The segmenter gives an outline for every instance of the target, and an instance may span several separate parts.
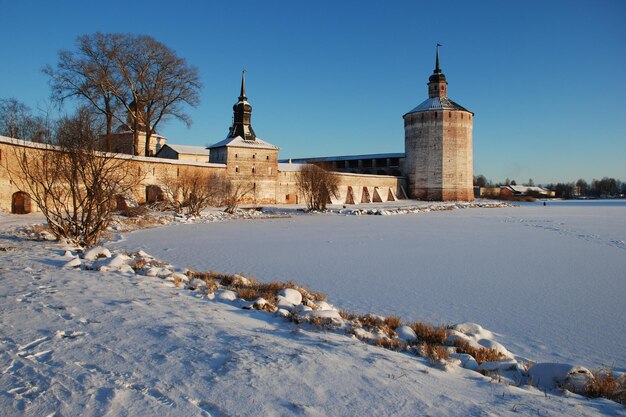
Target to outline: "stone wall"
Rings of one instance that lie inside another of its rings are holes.
[[[338,196],[331,198],[331,203],[344,205],[361,204],[392,201],[406,197],[406,179],[402,177],[344,173],[335,172],[339,179]],[[278,178],[276,184],[276,202],[285,204],[302,203],[304,199],[297,187],[297,168],[293,168],[279,172]]]
[[[120,154],[115,157],[128,160],[133,170],[137,170],[137,175],[141,176],[142,180],[135,190],[134,197],[138,203],[145,203],[148,194],[155,195],[167,183],[166,179],[178,177],[187,168],[205,169],[218,175],[225,175],[237,184],[247,185],[251,190],[243,200],[243,204],[291,204],[300,203],[304,200],[298,193],[296,182],[297,165],[290,166],[280,171],[277,162],[279,151],[268,149],[229,148],[228,157],[229,164],[201,163],[161,158],[134,156]],[[381,201],[387,201],[405,197],[406,181],[404,177],[342,173],[337,173],[340,179],[339,196],[331,201],[336,204],[358,204]],[[0,210],[11,212],[14,196],[19,190],[10,178],[7,167],[16,173],[19,169],[16,158],[23,156],[33,157],[43,149],[50,152],[55,151],[44,145],[0,136]],[[32,210],[37,211],[36,205],[32,204]]]
[[[226,175],[226,165],[218,164],[199,163],[150,157],[140,157],[120,154],[115,157],[128,160],[131,165],[130,169],[135,170],[142,180],[136,188],[133,196],[139,204],[146,202],[147,187],[152,186],[162,187],[166,182],[166,178],[175,178],[186,168],[196,168],[205,169],[219,175]],[[54,152],[54,148],[39,144],[0,136],[0,210],[11,212],[14,194],[19,191],[9,174],[9,170],[15,173],[19,172],[17,158],[24,157],[36,157],[37,153],[43,151]],[[38,211],[37,206],[32,203],[32,211]]]

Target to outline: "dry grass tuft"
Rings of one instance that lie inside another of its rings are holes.
[[[482,348],[478,348],[474,347],[464,340],[456,339],[454,345],[457,349],[457,353],[465,353],[471,355],[476,361],[479,364],[487,362],[493,362],[503,360],[505,359],[505,356],[493,349]]]
[[[310,318],[309,323],[315,326],[320,327],[332,327],[333,323],[333,321],[331,318],[315,316],[315,317]]]
[[[396,351],[400,351],[404,349],[405,345],[406,344],[399,339],[395,338],[380,338],[373,343],[375,347],[376,346],[383,347],[383,348]]]
[[[239,298],[241,298],[247,301],[254,301],[259,298],[263,298],[273,305],[277,304],[276,303],[276,297],[275,292],[271,291],[265,290],[261,287],[254,286],[250,287],[241,287],[233,289],[237,292]]]
[[[46,225],[41,224],[39,225],[32,225],[25,227],[25,231],[28,233],[33,233],[38,234],[44,232],[51,232],[51,229]]]
[[[370,330],[380,328],[383,322],[380,317],[369,314],[365,315],[356,316],[355,319],[360,323],[363,328]]]
[[[601,397],[609,399],[622,404],[626,405],[626,375],[622,375],[620,378],[616,378],[612,370],[608,369],[599,369],[593,372],[593,379],[590,380],[584,388],[583,393],[585,396],[594,398]]]
[[[417,354],[427,359],[432,365],[438,362],[442,362],[449,358],[450,352],[446,347],[439,345],[427,342],[423,342],[417,349]]]
[[[135,271],[140,270],[148,264],[148,261],[142,257],[134,262],[134,267]]]
[[[399,316],[389,316],[384,319],[383,324],[389,328],[389,329],[394,331],[403,324]]]
[[[344,320],[349,321],[355,320],[357,317],[358,316],[346,310],[341,310],[340,309],[339,314]]]
[[[134,218],[147,215],[149,211],[146,205],[137,205],[139,206],[132,207],[128,207],[128,206],[120,210],[119,213],[122,216],[130,218]]]
[[[184,282],[184,281],[180,276],[176,275],[175,277],[174,275],[173,281],[174,285],[179,288],[183,286]]]
[[[410,327],[414,330],[419,340],[420,340],[428,344],[437,345],[443,345],[447,338],[447,332],[446,328],[442,326],[438,327],[434,327],[433,325],[419,321],[408,324],[409,328]]]

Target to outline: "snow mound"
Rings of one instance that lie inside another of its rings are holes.
[[[415,332],[411,327],[404,325],[402,326],[401,326],[396,329],[396,333],[397,333],[399,338],[408,342],[414,341],[417,340],[417,336]]]
[[[339,326],[343,325],[343,319],[340,315],[338,311],[334,310],[310,310],[308,311],[302,311],[298,313],[295,317],[297,322],[310,322],[321,321],[321,323],[326,324]]]
[[[534,386],[541,389],[547,389],[564,388],[576,392],[580,392],[593,377],[592,373],[586,368],[567,364],[555,363],[537,363],[529,369],[530,382]]]
[[[294,289],[290,288],[286,288],[279,291],[278,297],[282,297],[279,301],[285,301],[294,305],[298,305],[302,303],[302,296],[300,292]]]
[[[75,258],[71,260],[64,264],[63,268],[74,268],[80,266],[82,263],[81,259],[77,258]]]
[[[449,355],[453,363],[456,362],[460,366],[467,369],[474,371],[479,371],[479,365],[472,355],[461,353],[453,353]]]
[[[491,372],[514,371],[518,370],[518,362],[514,359],[508,359],[500,361],[486,362],[480,364],[479,369],[480,371]]]
[[[130,267],[128,262],[132,261],[130,257],[124,254],[118,254],[111,258],[111,254],[109,252],[109,256],[105,258],[101,258],[94,262],[93,268],[99,271],[122,270],[122,269],[127,270],[129,269],[125,267]]]
[[[238,274],[234,274],[233,277],[232,285],[239,286],[249,286],[252,282],[247,278],[243,276]]]
[[[237,295],[234,291],[228,290],[218,290],[216,294],[217,298],[221,300],[230,301],[234,301],[237,299]]]
[[[319,301],[314,303],[316,307],[316,310],[336,310],[335,307],[328,303],[324,301]]]
[[[480,339],[477,343],[483,347],[487,348],[488,349],[494,350],[499,353],[508,358],[512,358],[513,356],[503,345],[495,341],[487,339]]]
[[[83,253],[83,257],[85,260],[94,261],[99,258],[106,257],[104,258],[109,258],[112,256],[110,251],[106,248],[101,246],[95,246],[95,247],[88,249]]]
[[[462,333],[475,339],[493,339],[493,333],[485,329],[479,324],[468,322],[464,322],[466,323],[461,323],[454,326],[453,328]]]

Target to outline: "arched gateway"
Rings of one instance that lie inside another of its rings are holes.
[[[27,193],[19,191],[13,194],[12,196],[11,213],[16,214],[27,214],[31,212],[31,198]]]

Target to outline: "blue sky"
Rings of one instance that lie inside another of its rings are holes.
[[[77,35],[96,32],[128,32],[152,35],[199,68],[203,86],[200,106],[189,111],[194,123],[190,129],[174,121],[159,129],[172,143],[206,145],[224,139],[231,121],[232,107],[238,96],[242,66],[247,68],[247,93],[253,108],[253,126],[258,136],[281,147],[281,158],[404,151],[404,135],[402,115],[427,98],[427,80],[434,67],[434,45],[441,42],[441,66],[449,82],[448,93],[452,99],[474,112],[474,171],[496,181],[508,177],[522,183],[531,177],[537,182],[570,181],[608,176],[626,179],[626,1],[452,1],[440,2],[322,1],[152,2],[20,1],[0,0],[0,58],[0,98],[16,97],[35,109],[48,107],[49,88],[41,67],[56,64],[58,49],[72,49]]]

